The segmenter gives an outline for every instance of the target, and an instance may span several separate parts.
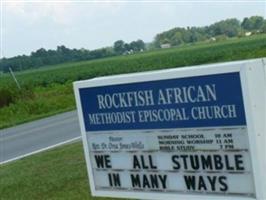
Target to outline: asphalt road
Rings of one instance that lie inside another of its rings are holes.
[[[72,111],[61,114],[27,123],[6,129],[0,130],[0,164],[12,161],[51,148],[80,139],[80,128],[79,128],[77,112],[76,111]]]

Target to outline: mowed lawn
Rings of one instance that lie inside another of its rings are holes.
[[[81,142],[77,142],[72,144],[66,145],[41,153],[7,164],[0,166],[0,200],[34,200],[45,199],[43,200],[51,199],[92,200],[113,199],[111,198],[97,198],[91,196],[83,151]]]

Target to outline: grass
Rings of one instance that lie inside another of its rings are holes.
[[[188,45],[181,48],[176,48],[146,52],[128,56],[121,56],[84,62],[70,63],[17,73],[17,78],[21,83],[23,88],[28,88],[30,95],[24,94],[16,96],[15,100],[7,106],[0,108],[0,128],[11,126],[20,123],[38,118],[73,109],[75,108],[72,86],[72,81],[91,78],[99,76],[152,70],[202,64],[246,59],[262,57],[266,57],[266,34],[252,37],[226,41],[209,44],[206,43],[193,45]],[[93,198],[90,194],[85,162],[81,143],[73,143],[11,163],[0,166],[0,200],[6,200],[23,199],[27,200],[32,199],[61,199],[102,200],[107,198]],[[7,85],[11,90],[15,90],[15,85],[9,75],[1,75],[0,80],[0,88]]]
[[[15,125],[29,121],[49,116],[59,113],[69,111],[75,109],[75,105],[73,93],[72,88],[72,84],[63,84],[65,85],[54,84],[47,87],[35,87],[33,90],[34,97],[29,98],[25,97],[19,98],[16,102],[9,105],[0,109],[0,128],[3,128]]]
[[[11,163],[0,166],[0,200],[29,200],[33,199],[35,200],[60,199],[65,200],[69,199],[82,200],[113,200],[110,198],[100,198],[92,197],[90,193],[85,161],[81,142],[71,144],[67,145],[22,159]]]
[[[29,98],[25,95],[20,95],[8,106],[0,107],[0,129],[6,127],[61,112],[70,110],[75,108],[72,86],[72,81],[88,79],[96,77],[110,75],[145,71],[203,64],[239,60],[263,57],[266,57],[266,35],[262,34],[255,36],[224,41],[211,43],[203,43],[187,45],[182,47],[145,52],[124,56],[120,56],[89,61],[78,62],[44,67],[40,69],[37,69],[16,73],[17,78],[21,84],[23,88],[30,88],[30,93],[34,94],[32,98]],[[9,75],[5,74],[0,77],[0,88],[4,86],[9,87],[12,91],[16,87],[12,79]]]
[[[134,54],[135,55],[119,56],[89,61],[78,62],[49,66],[38,69],[24,71],[16,74],[18,79],[23,85],[40,86],[46,86],[53,83],[63,84],[70,81],[92,78],[100,76],[115,74],[127,73],[177,67],[203,64],[254,58],[262,57],[266,56],[266,34],[256,36],[231,40],[212,43],[194,44],[188,45],[183,47],[150,51]],[[5,75],[0,79],[0,83],[13,83],[12,77]]]

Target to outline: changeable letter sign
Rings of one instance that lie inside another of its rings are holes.
[[[241,199],[246,200],[257,199],[266,200],[266,184],[265,180],[266,158],[266,119],[265,115],[266,107],[266,75],[263,59],[251,60],[209,65],[106,77],[97,78],[74,83],[75,94],[92,194],[98,196],[150,199],[227,199]]]

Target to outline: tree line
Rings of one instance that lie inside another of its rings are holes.
[[[165,44],[169,44],[172,46],[178,46],[185,43],[192,43],[200,41],[225,39],[227,37],[235,37],[244,36],[248,34],[266,33],[266,21],[263,17],[259,16],[252,16],[245,18],[241,21],[235,18],[232,18],[220,21],[210,25],[211,26],[197,27],[193,27],[181,28],[179,27],[157,34],[154,41],[154,46],[158,48]]]
[[[0,60],[0,71],[7,72],[9,71],[9,67],[11,67],[13,71],[20,71],[33,68],[38,68],[44,66],[58,64],[68,62],[90,60],[118,55],[126,53],[130,54],[131,53],[140,51],[145,49],[145,43],[141,40],[133,41],[128,44],[122,41],[123,40],[119,40],[114,43],[113,47],[109,47],[92,50],[91,51],[83,48],[81,49],[69,49],[63,45],[56,48],[56,50],[48,50],[41,48],[33,52],[29,56],[21,55],[10,58],[4,58]]]
[[[119,55],[131,54],[137,52],[144,51],[148,45],[147,46],[141,39],[127,43],[122,40],[115,41],[112,47],[107,47],[94,50],[80,49],[69,49],[63,45],[59,46],[54,50],[48,50],[41,48],[33,52],[29,55],[21,55],[9,58],[2,58],[0,61],[0,72],[8,72],[10,67],[15,71],[20,71],[33,68],[38,68],[40,67],[68,62],[81,61],[102,58]],[[172,46],[178,46],[187,43],[192,43],[200,41],[213,40],[218,40],[227,37],[231,37],[244,36],[245,34],[266,33],[266,20],[260,16],[245,17],[242,21],[235,18],[228,19],[217,22],[209,26],[199,27],[189,27],[185,28],[179,27],[160,33],[156,35],[154,41],[150,44],[148,48],[160,48],[164,44],[168,44]]]

